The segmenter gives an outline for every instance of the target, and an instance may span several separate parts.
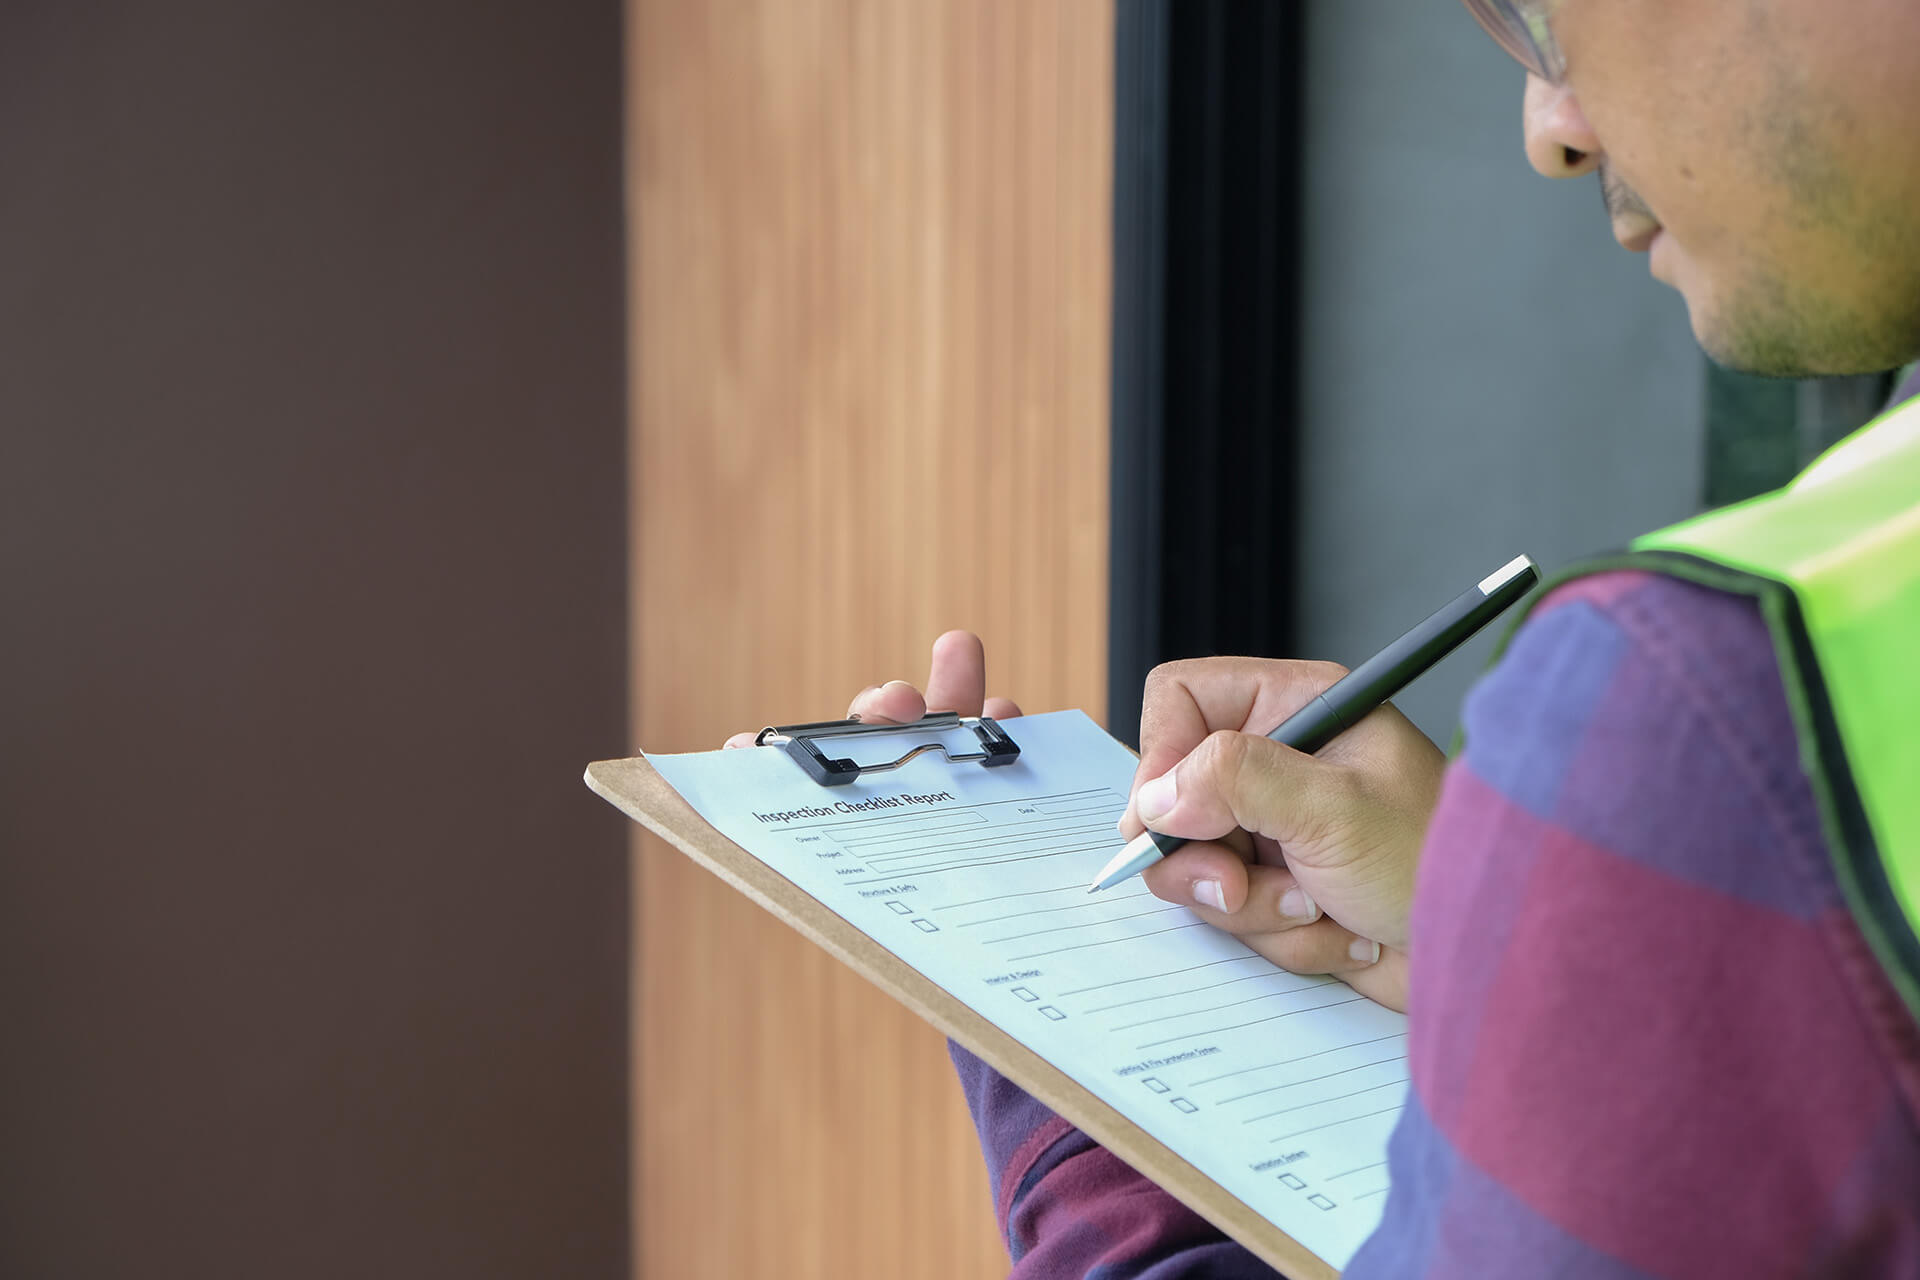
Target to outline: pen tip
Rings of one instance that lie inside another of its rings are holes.
[[[1100,886],[1097,882],[1090,886],[1088,890],[1089,895],[1099,892]]]

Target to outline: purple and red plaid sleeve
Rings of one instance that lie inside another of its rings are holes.
[[[1067,1276],[1102,1280],[1247,1280],[1272,1277],[1275,1273],[1196,1214],[957,1044],[950,1045],[986,1155],[997,1221],[1010,1252],[1015,1280],[1058,1280]]]
[[[1392,1185],[1381,1226],[1347,1268],[1351,1279],[1920,1276],[1920,1032],[1875,965],[1839,894],[1798,753],[1768,634],[1750,602],[1661,577],[1619,572],[1575,581],[1543,603],[1466,705],[1467,750],[1451,769],[1424,851],[1413,921],[1412,1098],[1391,1143]],[[964,1051],[955,1050],[986,1153],[1016,1279],[1271,1275],[1264,1266]]]

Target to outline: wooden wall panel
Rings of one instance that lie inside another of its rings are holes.
[[[731,730],[841,713],[853,690],[878,678],[924,679],[927,643],[944,628],[968,625],[987,638],[991,685],[1034,710],[1074,705],[1102,713],[1106,592],[1111,0],[727,0],[629,0],[629,196],[633,386],[632,471],[636,744],[661,751],[715,747]],[[982,1277],[1005,1273],[976,1147],[938,1035],[667,848],[641,840],[635,889],[636,1257],[644,1277]]]

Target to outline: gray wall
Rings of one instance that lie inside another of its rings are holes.
[[[583,763],[626,747],[619,2],[525,4],[447,0],[8,1],[0,7],[0,905],[0,1275],[19,1280],[621,1277],[626,1273],[626,822],[580,786]]]
[[[1521,151],[1522,74],[1456,5],[1422,0],[1322,0],[1309,6],[1304,381],[1304,652],[1353,663],[1520,551],[1549,569],[1694,511],[1702,491],[1703,367],[1678,295],[1648,277],[1644,258],[1624,252],[1612,240],[1595,179],[1553,183],[1532,173]],[[1484,667],[1498,624],[1396,701],[1444,745],[1451,738],[1462,693]]]

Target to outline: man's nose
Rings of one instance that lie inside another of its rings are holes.
[[[1571,90],[1529,74],[1526,85],[1523,109],[1524,143],[1529,162],[1541,175],[1554,178],[1581,177],[1593,171],[1603,158],[1601,146]]]

